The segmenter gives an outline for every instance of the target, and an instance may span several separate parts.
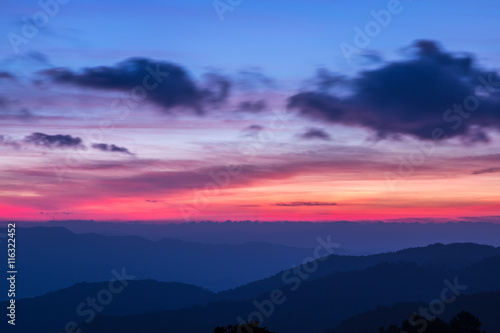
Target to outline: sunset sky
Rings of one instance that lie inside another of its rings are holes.
[[[267,1],[128,1],[53,1],[6,0],[0,14],[0,200],[0,219],[47,221],[72,219],[173,221],[226,220],[402,220],[410,218],[461,219],[500,216],[500,41],[497,35],[499,1],[325,1],[311,0]]]

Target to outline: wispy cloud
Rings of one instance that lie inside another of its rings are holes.
[[[491,168],[490,168],[474,171],[473,174],[476,175],[489,173],[493,173],[500,172],[500,167],[493,167]]]
[[[300,138],[308,140],[315,139],[323,140],[326,141],[330,141],[331,139],[330,135],[323,130],[318,128],[310,128],[300,135]]]
[[[113,144],[97,143],[99,144],[92,144],[92,148],[105,152],[112,152],[123,153],[131,155],[133,154],[126,148],[124,147],[119,147]]]
[[[337,203],[329,202],[287,202],[289,203],[280,202],[280,203],[273,204],[276,206],[291,207],[306,206],[335,206],[339,205]]]

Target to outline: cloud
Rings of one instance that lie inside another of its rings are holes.
[[[256,91],[262,89],[266,89],[274,88],[276,85],[275,80],[267,76],[257,69],[246,69],[238,72],[234,79],[235,85],[240,89],[246,91]]]
[[[263,111],[266,107],[266,102],[263,100],[259,100],[257,101],[244,101],[240,103],[238,107],[238,111],[248,112],[255,113]]]
[[[282,202],[274,204],[276,206],[292,207],[305,206],[334,206],[338,205],[337,203],[321,202],[291,202],[285,203]]]
[[[69,135],[49,135],[42,133],[34,133],[24,138],[24,142],[36,145],[37,146],[48,148],[83,148],[82,140],[77,137],[73,137]]]
[[[101,143],[97,144],[92,144],[92,148],[105,152],[115,152],[128,154],[132,155],[128,149],[123,147],[119,147],[113,144],[110,144]]]
[[[15,149],[20,149],[20,147],[21,147],[19,143],[13,140],[9,137],[2,135],[0,135],[0,145],[7,146],[9,146]]]
[[[147,100],[160,106],[166,111],[176,107],[188,108],[202,115],[205,107],[224,102],[228,98],[231,84],[227,78],[217,74],[208,74],[204,77],[208,87],[202,88],[192,79],[185,69],[176,64],[144,58],[131,58],[112,66],[102,66],[85,68],[79,72],[75,72],[67,68],[54,68],[40,72],[40,74],[51,79],[55,82],[62,84],[69,84],[84,87],[106,90],[117,90],[131,93],[137,100],[141,100],[141,94]]]
[[[40,214],[45,215],[70,215],[74,213],[72,212],[40,212]]]
[[[99,200],[112,202],[115,198],[137,198],[142,196],[141,202],[148,198],[168,198],[174,202],[185,196],[190,203],[194,192],[209,196],[213,193],[212,186],[223,191],[241,188],[276,186],[277,182],[289,183],[289,180],[299,181],[305,186],[308,180],[301,180],[304,175],[314,175],[316,179],[345,181],[349,180],[358,181],[363,174],[368,174],[372,180],[385,181],[384,172],[398,167],[399,162],[385,151],[364,147],[348,147],[328,145],[305,152],[301,151],[277,156],[263,155],[265,162],[257,164],[239,164],[238,160],[226,160],[219,165],[206,166],[206,161],[184,160],[177,161],[149,159],[145,160],[133,159],[124,164],[111,160],[105,161],[85,160],[71,167],[71,173],[63,173],[65,187],[57,181],[59,172],[67,171],[64,156],[55,156],[50,164],[38,167],[26,166],[2,170],[2,184],[13,191],[31,191],[35,188],[39,196],[5,196],[1,198],[7,204],[33,206],[45,210],[60,211],[62,207],[70,207],[74,205],[86,204],[91,200]],[[445,160],[438,157],[437,162],[422,166],[418,176],[427,179],[443,167],[449,167]],[[235,163],[233,170],[235,174],[229,175],[228,165],[231,161]],[[467,161],[452,163],[454,168],[471,162]],[[327,201],[325,205],[315,207],[333,208],[333,203]],[[75,193],[73,189],[85,182],[85,187]],[[313,206],[316,202],[307,202],[304,206]],[[41,183],[49,184],[43,187],[36,186]],[[18,179],[26,179],[20,184]],[[290,202],[281,202],[281,204],[290,204]]]
[[[319,68],[316,73],[316,76],[307,84],[315,86],[316,90],[320,92],[327,92],[331,89],[338,86],[338,85],[346,82],[345,77],[336,73],[330,71],[326,68]]]
[[[31,52],[27,52],[25,56],[26,59],[34,62],[47,65],[49,64],[49,60],[47,55],[43,53],[36,51],[29,51]]]
[[[23,108],[13,111],[9,110],[5,110],[6,112],[0,114],[0,119],[13,120],[25,121],[26,122],[37,120],[36,116],[32,114],[32,113],[29,109],[25,108]],[[0,109],[4,108],[5,109],[7,108],[3,107],[1,97],[0,99]],[[6,105],[10,104],[6,101]]]
[[[249,136],[251,137],[255,136],[261,131],[265,128],[264,127],[260,125],[254,124],[255,125],[251,125],[243,129],[243,132],[245,136]]]
[[[16,78],[16,77],[12,74],[8,72],[4,71],[0,71],[0,79],[3,79],[14,80],[15,82]]]
[[[310,139],[318,139],[327,141],[331,140],[331,139],[330,135],[321,129],[317,128],[309,128],[307,131],[300,135],[301,138],[309,140]]]
[[[368,50],[364,52],[359,55],[364,59],[365,62],[370,64],[379,63],[383,61],[383,59],[380,53],[374,50]]]
[[[222,75],[213,73],[209,73],[204,75],[204,84],[208,87],[201,91],[202,98],[205,102],[216,105],[224,102],[229,96],[231,88],[231,83],[229,79]]]
[[[446,52],[433,41],[417,41],[411,49],[413,55],[406,60],[388,63],[376,69],[363,71],[356,78],[346,79],[325,71],[318,73],[316,88],[303,91],[290,97],[288,101],[288,107],[298,109],[303,116],[333,123],[367,128],[375,131],[379,138],[388,138],[399,135],[408,135],[424,140],[439,140],[455,137],[459,137],[469,143],[488,141],[487,128],[500,128],[500,77],[495,73],[485,72],[478,67],[471,56]],[[443,135],[436,134],[441,131]]]
[[[493,173],[500,172],[500,167],[493,167],[491,168],[490,168],[474,171],[472,174],[476,175],[489,173]]]
[[[8,103],[7,99],[6,99],[1,96],[0,97],[0,109],[5,109],[7,107]]]

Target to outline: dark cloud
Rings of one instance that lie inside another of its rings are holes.
[[[249,112],[255,113],[263,111],[266,107],[266,102],[263,100],[259,100],[257,101],[244,101],[240,103],[238,107],[238,111]]]
[[[24,138],[24,142],[36,145],[37,146],[49,148],[83,148],[82,140],[77,137],[73,137],[69,135],[49,135],[42,133],[34,133]]]
[[[16,77],[12,74],[8,72],[4,71],[0,71],[0,79],[3,79],[16,80]]]
[[[255,125],[251,125],[243,129],[243,132],[245,136],[249,136],[251,137],[256,135],[261,131],[265,128],[264,127],[260,125],[254,124]]]
[[[8,103],[8,101],[4,98],[1,96],[0,97],[0,109],[3,109],[7,107]]]
[[[379,63],[383,61],[383,59],[380,53],[376,51],[372,50],[368,50],[359,55],[364,59],[364,61],[367,63],[372,64]]]
[[[51,215],[70,215],[74,213],[72,212],[40,212],[40,214]]]
[[[119,147],[113,144],[110,144],[100,143],[98,144],[92,144],[92,148],[102,151],[107,152],[112,152],[123,153],[132,155],[128,149],[123,147]]]
[[[410,135],[423,140],[439,140],[454,137],[460,137],[470,143],[488,141],[486,132],[489,127],[500,128],[500,79],[497,74],[484,71],[477,66],[471,56],[451,53],[444,51],[433,41],[419,41],[412,46],[412,57],[406,60],[389,63],[376,69],[363,71],[357,77],[346,80],[327,71],[318,73],[316,89],[301,92],[289,98],[289,108],[298,108],[304,116],[334,123],[368,128],[374,130],[380,138],[388,138],[396,134]],[[349,94],[331,93],[332,86],[339,91],[348,90]],[[476,108],[476,111],[467,111]]]
[[[344,84],[346,81],[345,77],[336,73],[330,71],[326,68],[319,68],[316,73],[315,78],[309,84],[314,86],[318,92],[327,93],[330,89],[338,87],[340,84]]]
[[[15,120],[24,121],[26,122],[33,121],[37,120],[36,116],[32,114],[30,110],[26,108],[22,108],[14,111],[8,110],[8,108],[6,107],[2,107],[2,102],[0,99],[0,109],[4,109],[7,111],[5,112],[0,114],[0,119]],[[6,106],[8,106],[10,102],[6,102]]]
[[[16,116],[18,119],[29,120],[35,118],[35,116],[29,109],[25,108],[20,108],[22,109],[19,109],[16,115]]]
[[[222,75],[213,73],[209,73],[204,75],[205,84],[206,88],[200,91],[201,99],[207,103],[216,105],[224,102],[229,96],[231,88],[231,83],[229,79]]]
[[[490,173],[495,173],[500,172],[500,167],[493,167],[491,168],[490,168],[474,171],[473,174],[476,175]]]
[[[13,140],[9,137],[2,135],[0,135],[0,145],[7,146],[9,146],[16,149],[20,149],[21,145],[17,142]]]
[[[146,200],[146,202],[155,203],[159,202],[156,200]]]
[[[309,128],[307,131],[300,135],[301,138],[309,140],[310,139],[318,139],[327,141],[331,140],[331,139],[330,135],[321,129],[317,128]]]
[[[49,60],[47,55],[43,53],[35,51],[29,51],[31,52],[27,52],[25,56],[27,60],[33,61],[34,62],[48,65],[49,64]]]
[[[334,206],[338,205],[337,203],[321,202],[294,202],[284,203],[280,202],[282,203],[277,203],[273,205],[278,206],[291,207],[304,206]]]
[[[231,85],[228,79],[218,74],[207,74],[205,78],[208,88],[203,88],[198,85],[183,68],[175,64],[143,58],[132,58],[111,66],[103,66],[86,68],[78,73],[66,68],[53,68],[39,73],[61,84],[69,84],[97,89],[127,91],[140,100],[141,94],[145,94],[145,98],[167,110],[177,107],[184,107],[194,110],[198,113],[203,113],[205,107],[224,102],[228,97]]]

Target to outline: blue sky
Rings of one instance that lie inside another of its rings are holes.
[[[60,6],[60,10],[36,36],[20,48],[22,52],[36,51],[46,54],[51,62],[61,66],[80,67],[115,63],[117,59],[138,56],[168,59],[183,64],[195,72],[201,72],[206,68],[234,71],[250,67],[259,67],[276,78],[297,80],[311,74],[317,66],[325,66],[337,72],[355,72],[363,62],[347,63],[341,55],[339,43],[353,43],[355,25],[362,28],[373,19],[369,12],[386,9],[389,1],[254,1],[244,0],[231,11],[226,11],[222,22],[211,1],[149,1],[141,3],[134,1],[121,1],[119,5],[110,1],[72,1]],[[379,53],[385,60],[400,56],[397,52],[417,39],[430,39],[440,41],[447,49],[462,50],[479,55],[481,62],[491,66],[499,59],[500,46],[494,34],[500,3],[493,1],[441,1],[437,2],[401,0],[402,11],[393,17],[390,24],[371,40],[365,50]],[[23,17],[30,17],[41,9],[35,0],[8,1],[3,4],[0,29],[5,36],[8,32],[20,32]],[[0,45],[3,58],[9,59],[13,54],[8,38],[3,37]]]

